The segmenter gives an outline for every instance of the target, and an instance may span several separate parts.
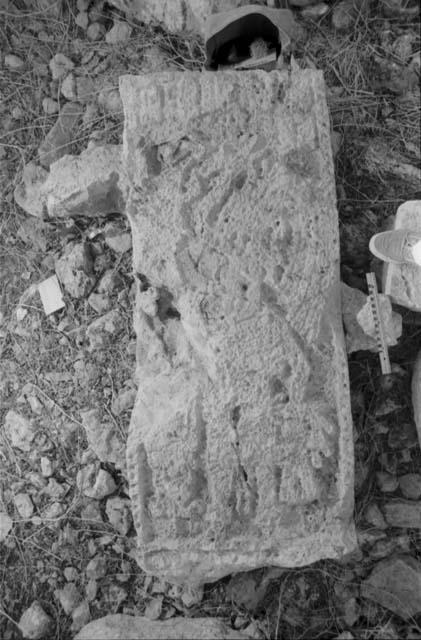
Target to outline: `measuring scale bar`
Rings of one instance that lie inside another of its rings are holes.
[[[380,312],[377,285],[375,274],[371,272],[365,274],[368,286],[369,296],[374,323],[377,346],[378,348],[382,374],[386,375],[391,373],[391,366],[384,331],[383,324]]]

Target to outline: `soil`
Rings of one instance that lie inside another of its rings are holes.
[[[121,73],[138,73],[170,64],[181,70],[202,69],[205,61],[201,38],[168,34],[162,28],[130,22],[132,30],[128,43],[113,45],[88,39],[86,30],[76,25],[76,1],[61,2],[55,16],[28,9],[30,1],[0,2],[0,426],[10,409],[31,420],[36,434],[27,452],[12,445],[4,428],[0,427],[0,510],[13,518],[13,529],[0,545],[0,638],[7,640],[22,637],[15,624],[35,599],[54,622],[45,640],[72,638],[82,623],[66,612],[58,591],[73,581],[78,596],[88,607],[91,620],[114,612],[167,618],[180,615],[220,617],[255,638],[421,638],[421,615],[407,620],[361,595],[360,586],[380,559],[404,552],[421,561],[421,528],[378,527],[367,521],[367,507],[403,497],[397,482],[379,483],[379,471],[395,477],[421,473],[421,454],[412,413],[410,384],[413,365],[421,343],[421,316],[401,308],[404,330],[397,346],[389,349],[394,373],[382,377],[378,356],[363,350],[349,357],[355,449],[355,518],[362,550],[341,562],[324,561],[303,569],[255,571],[207,585],[200,596],[188,598],[179,589],[145,576],[133,559],[135,532],[131,524],[118,530],[109,521],[106,496],[96,501],[81,494],[76,475],[90,464],[96,473],[101,467],[114,482],[112,497],[128,498],[127,483],[119,463],[100,462],[90,448],[81,414],[96,407],[119,443],[126,439],[134,388],[135,344],[131,315],[133,300],[131,252],[118,253],[106,243],[106,226],[110,219],[41,220],[27,216],[14,201],[13,192],[28,161],[37,160],[37,150],[58,116],[42,109],[45,97],[65,105],[59,82],[52,82],[48,62],[59,52],[115,88]],[[297,65],[323,69],[337,150],[335,164],[341,244],[341,278],[348,284],[366,291],[365,272],[380,270],[367,249],[371,235],[387,227],[398,206],[404,201],[421,198],[421,185],[401,174],[385,174],[381,165],[366,162],[370,143],[381,140],[389,153],[420,169],[419,22],[408,1],[364,0],[355,4],[351,27],[341,31],[332,27],[332,16],[339,3],[331,2],[322,18],[313,21],[296,14],[305,31],[293,50]],[[118,330],[104,348],[93,348],[88,328],[100,315],[88,301],[90,291],[76,298],[65,293],[65,308],[47,317],[31,287],[54,274],[54,261],[65,253],[67,246],[82,243],[88,247],[87,271],[95,284],[108,273],[102,303],[118,312]],[[123,117],[121,111],[93,105],[73,140],[72,153],[79,153],[89,144],[121,143]],[[99,21],[107,32],[115,19],[126,21],[126,17],[106,3],[102,4]],[[124,217],[111,219],[116,232],[128,231]],[[414,83],[405,71],[410,65],[419,81]],[[16,55],[23,64],[6,62],[6,56]]]

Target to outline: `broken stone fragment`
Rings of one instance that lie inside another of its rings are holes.
[[[7,67],[12,71],[21,71],[23,70],[25,66],[25,62],[19,57],[13,54],[7,54],[4,58],[4,63],[6,67]]]
[[[111,29],[107,33],[105,37],[105,41],[109,44],[113,45],[124,44],[128,42],[132,33],[132,29],[130,25],[126,22],[119,21],[115,21]]]
[[[132,518],[130,508],[130,500],[121,498],[117,496],[108,499],[106,503],[106,513],[109,520],[114,529],[124,536],[128,533],[132,524]]]
[[[52,618],[48,616],[37,601],[34,601],[30,607],[23,613],[19,621],[18,626],[24,638],[31,640],[40,640],[48,636],[52,629],[54,624]]]
[[[387,524],[391,527],[397,527],[421,529],[421,501],[401,500],[393,500],[384,504],[382,508]]]
[[[342,282],[341,287],[342,311],[345,332],[345,336],[347,351],[349,353],[360,350],[369,350],[374,352],[378,351],[373,317],[370,303],[368,298],[361,290],[350,287]],[[391,303],[387,296],[379,294],[379,305],[386,339],[386,343],[390,346],[398,344],[396,339],[400,337],[402,330],[402,317],[397,313],[392,311]]]
[[[117,145],[107,145],[87,149],[78,156],[66,156],[53,163],[50,169],[50,173],[44,185],[43,190],[49,216],[54,217],[100,216],[124,211],[124,198],[121,177],[121,147]]]
[[[55,123],[40,146],[38,150],[39,161],[45,168],[49,168],[51,164],[55,162],[70,152],[73,142],[76,137],[76,129],[83,114],[83,106],[76,102],[69,102],[64,105],[61,110]]]
[[[406,264],[384,263],[383,270],[383,287],[384,293],[390,296],[391,300],[395,303],[416,311],[421,311],[421,266],[414,264]],[[405,229],[421,233],[421,200],[412,200],[404,203],[398,208],[394,222],[394,230]]]
[[[5,540],[12,529],[13,525],[13,521],[9,515],[5,511],[0,511],[0,543]]]
[[[52,59],[51,59],[49,64],[53,80],[58,80],[64,77],[69,72],[74,68],[74,64],[68,57],[61,53],[56,53]]]
[[[61,85],[61,93],[67,100],[72,101],[76,101],[77,99],[76,81],[75,77],[73,73],[69,73],[64,79]]]
[[[114,614],[103,617],[90,623],[79,632],[74,640],[114,640],[149,640],[153,638],[157,640],[178,640],[182,638],[200,640],[245,640],[250,637],[241,632],[228,628],[223,621],[216,618],[189,618],[179,617],[161,621],[152,621],[144,617],[119,614]]]
[[[76,607],[72,613],[72,622],[71,629],[73,632],[77,632],[89,622],[91,616],[90,612],[89,603],[85,600],[80,604]]]
[[[96,464],[92,463],[83,468],[78,471],[76,479],[77,487],[85,496],[99,500],[114,492],[117,487],[111,475],[103,469],[99,469]]]
[[[347,365],[340,308],[338,222],[328,114],[322,72],[172,72],[120,78],[120,91],[125,111],[124,170],[131,188],[126,210],[131,222],[136,283],[137,378],[141,382],[131,420],[127,451],[130,498],[139,544],[138,563],[147,571],[173,582],[202,584],[232,573],[268,565],[297,566],[353,551],[356,543],[352,518],[353,486],[353,448]],[[152,293],[149,307],[143,302],[150,289]]]
[[[107,571],[107,559],[103,556],[97,555],[90,560],[86,568],[86,575],[89,580],[97,580],[105,576]]]
[[[14,498],[14,502],[17,510],[20,517],[24,519],[29,519],[33,514],[34,510],[34,506],[32,502],[31,498],[28,494],[24,493],[18,493]]]
[[[89,445],[101,462],[108,462],[113,463],[120,469],[125,468],[125,444],[117,434],[113,425],[102,417],[100,409],[92,409],[81,412],[82,423],[85,430]]]
[[[130,250],[132,246],[131,234],[123,231],[114,225],[112,224],[107,224],[104,230],[104,235],[106,244],[116,253],[124,253]]]
[[[92,265],[84,243],[70,244],[65,247],[63,255],[55,262],[55,270],[58,278],[63,287],[73,298],[81,298],[87,295],[92,288],[95,282],[92,269]]]
[[[47,214],[46,203],[46,198],[42,188],[48,176],[48,172],[42,167],[33,162],[29,162],[23,169],[22,178],[21,182],[17,185],[14,191],[14,197],[17,204],[27,213],[37,217],[42,218]]]
[[[80,593],[76,586],[73,582],[70,582],[61,589],[56,590],[54,594],[60,603],[64,611],[69,616],[79,604],[82,598]]]
[[[29,452],[36,433],[35,426],[32,420],[27,419],[26,417],[10,409],[5,416],[4,427],[4,431],[12,446],[20,449],[25,452]]]
[[[403,555],[382,560],[377,564],[368,578],[362,583],[361,596],[374,601],[405,619],[411,618],[421,612],[421,564],[414,558],[408,555]]]
[[[86,336],[89,341],[89,347],[90,351],[96,351],[103,348],[113,340],[115,341],[117,336],[123,328],[124,324],[123,317],[117,309],[111,311],[93,321],[88,327],[86,332]]]
[[[405,498],[413,500],[418,500],[421,496],[421,474],[411,473],[399,477],[399,486]]]

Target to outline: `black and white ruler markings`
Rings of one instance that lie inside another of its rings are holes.
[[[375,331],[375,335],[378,348],[382,374],[386,375],[391,373],[391,367],[382,319],[380,312],[379,303],[378,292],[375,274],[371,272],[365,274],[368,286],[369,297],[373,316]]]

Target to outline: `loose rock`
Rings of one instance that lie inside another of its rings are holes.
[[[98,293],[93,293],[89,296],[88,301],[90,305],[98,314],[102,315],[111,309],[112,303],[110,299],[106,295]]]
[[[344,0],[336,5],[333,10],[332,17],[332,26],[339,31],[346,31],[352,27],[354,23],[355,19],[355,9],[354,0]]]
[[[46,637],[51,631],[53,627],[53,620],[45,612],[37,601],[34,601],[30,607],[22,615],[19,621],[18,625],[23,637],[32,640],[40,640]]]
[[[157,597],[159,598],[154,598],[148,601],[145,607],[144,616],[149,620],[158,620],[161,616],[163,605],[163,597]]]
[[[127,22],[122,22],[116,21],[111,29],[107,33],[105,37],[106,42],[111,45],[124,44],[128,42],[132,33],[132,29]]]
[[[379,507],[376,503],[370,503],[366,508],[364,512],[364,519],[370,524],[379,529],[386,529],[387,525],[383,515]]]
[[[377,484],[381,492],[393,492],[399,487],[399,483],[396,477],[386,472],[377,472],[376,474]]]
[[[50,173],[43,188],[43,193],[45,197],[49,216],[54,217],[100,216],[124,211],[124,200],[122,180],[120,179],[121,169],[121,147],[117,145],[106,145],[84,151],[78,156],[69,156],[62,158],[50,166]]]
[[[25,519],[29,519],[32,515],[34,511],[34,506],[32,502],[31,498],[28,494],[24,493],[18,493],[14,498],[14,502],[17,510],[21,518]]]
[[[132,524],[132,519],[130,507],[130,500],[121,498],[117,496],[107,500],[106,505],[106,513],[108,518],[114,529],[122,535],[127,535]]]
[[[86,568],[86,575],[89,580],[97,580],[105,576],[107,571],[107,562],[105,557],[97,555],[90,560]]]
[[[49,65],[52,75],[52,80],[58,80],[62,78],[70,71],[74,68],[74,64],[68,57],[61,53],[57,53],[50,61]]]
[[[75,20],[75,24],[85,31],[88,29],[89,22],[88,13],[84,11],[77,14]]]
[[[86,335],[89,341],[89,347],[90,351],[95,351],[105,347],[111,340],[114,340],[123,327],[123,318],[118,310],[114,309],[103,316],[93,321],[87,328]]]
[[[329,5],[323,2],[310,6],[308,6],[301,11],[301,15],[306,19],[317,20],[321,18],[327,14],[329,10]]]
[[[76,607],[72,613],[72,622],[71,629],[74,633],[78,631],[89,622],[91,616],[90,611],[89,604],[87,601],[83,601],[78,607]]]
[[[5,433],[13,446],[22,450],[22,451],[29,452],[35,435],[35,427],[32,421],[10,409],[6,415],[4,425]]]
[[[109,421],[102,418],[100,409],[91,409],[86,411],[81,412],[82,421],[90,447],[95,453],[101,462],[110,462],[115,464],[120,469],[125,467],[125,447],[124,443],[118,436],[113,425]]]
[[[132,409],[135,401],[136,395],[136,391],[132,389],[123,389],[118,395],[112,402],[112,410],[113,414],[117,416],[123,413]]]
[[[97,465],[92,463],[78,471],[76,480],[79,490],[88,497],[99,500],[114,492],[117,487],[111,475],[106,471],[102,469],[98,469]]]
[[[78,98],[76,88],[76,83],[75,76],[70,72],[64,79],[61,85],[61,93],[67,100],[72,101],[77,101]]]
[[[405,555],[381,561],[375,567],[369,577],[362,583],[361,592],[362,597],[373,600],[382,606],[392,611],[401,617],[407,619],[421,612],[421,564],[409,555]]]
[[[107,86],[99,91],[97,98],[97,103],[104,111],[106,113],[114,115],[123,114],[123,107],[121,99],[119,92],[117,88]]]
[[[105,241],[108,246],[116,253],[122,254],[132,249],[132,243],[131,234],[127,232],[123,232],[118,229],[114,225],[110,224],[105,227],[104,231]]]
[[[96,500],[92,500],[86,503],[85,503],[81,510],[81,519],[85,521],[92,522],[103,522],[102,514],[99,508],[98,502]]]
[[[418,500],[421,496],[421,475],[413,473],[414,474],[407,474],[399,477],[399,485],[402,492],[405,498],[413,500]]]
[[[46,114],[51,115],[58,112],[59,110],[59,106],[58,102],[52,99],[53,98],[48,98],[44,98],[42,102],[42,106],[43,110]]]
[[[341,290],[342,312],[345,331],[345,336],[347,351],[349,353],[360,350],[369,350],[377,353],[378,348],[375,337],[375,333],[370,304],[366,295],[358,289],[352,288],[341,281]],[[401,335],[402,329],[402,317],[397,313],[392,311],[391,303],[387,296],[379,293],[380,309],[385,330],[386,343],[391,346],[397,344],[397,338]]]
[[[91,41],[97,41],[99,40],[105,35],[106,31],[105,26],[97,22],[92,22],[88,27],[86,33],[87,39]]]
[[[55,262],[55,270],[61,284],[72,297],[77,298],[82,298],[91,290],[95,281],[90,260],[90,255],[86,253],[86,244],[81,243],[77,244],[70,244],[65,247],[63,255]]]
[[[163,621],[151,621],[144,617],[138,617],[119,614],[104,617],[90,623],[80,631],[74,640],[116,640],[149,640],[153,638],[157,640],[180,640],[180,638],[191,638],[197,640],[244,640],[248,637],[241,632],[230,629],[219,619],[205,618],[174,618]]]
[[[75,130],[78,125],[83,112],[82,106],[76,102],[72,102],[64,105],[60,112],[56,122],[40,146],[38,152],[40,162],[45,168],[49,168],[51,164],[55,162],[70,152],[73,141],[75,137]]]
[[[0,543],[4,541],[12,529],[13,525],[13,521],[7,513],[3,511],[0,511]]]
[[[46,198],[42,190],[48,175],[46,170],[33,162],[29,162],[23,169],[22,180],[15,189],[14,194],[14,198],[17,204],[27,213],[42,219],[47,212],[46,205]]]
[[[64,571],[64,575],[67,582],[72,582],[76,581],[79,577],[79,573],[76,568],[72,567],[65,567]]]
[[[421,502],[398,500],[385,503],[382,509],[388,526],[414,528],[421,529]]]
[[[19,71],[23,69],[25,65],[24,61],[20,58],[18,56],[11,54],[9,54],[5,56],[4,61],[5,64],[10,70],[15,71]]]
[[[79,604],[81,600],[81,595],[74,583],[70,583],[65,585],[62,589],[57,590],[54,592],[56,597],[59,601],[65,613],[69,615],[74,611]]]

